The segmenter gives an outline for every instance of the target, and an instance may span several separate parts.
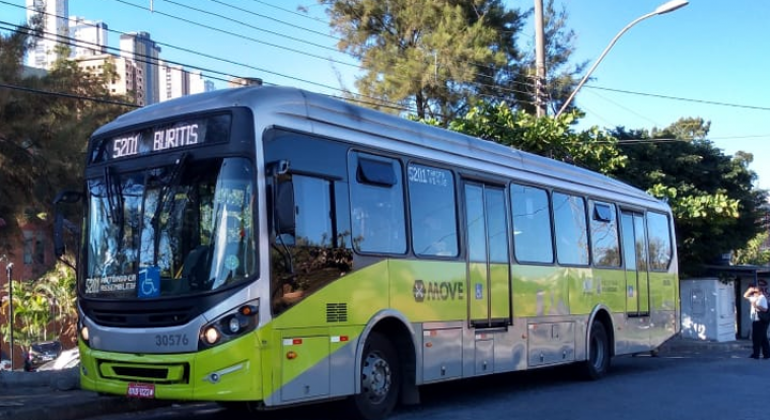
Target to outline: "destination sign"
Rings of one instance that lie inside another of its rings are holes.
[[[126,133],[100,140],[94,146],[91,156],[91,162],[97,162],[131,157],[141,155],[165,152],[192,147],[203,143],[222,142],[229,140],[230,130],[230,115],[220,115],[212,117],[180,121]]]
[[[201,123],[196,122],[165,128],[155,129],[151,131],[146,131],[112,139],[112,151],[111,158],[115,159],[137,155],[140,151],[155,152],[185,147],[198,144]],[[147,141],[151,139],[151,143]]]

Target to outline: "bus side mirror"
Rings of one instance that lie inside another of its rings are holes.
[[[79,192],[67,190],[59,192],[54,200],[53,204],[57,205],[61,203],[71,204],[79,202],[83,198],[83,194]]]
[[[57,258],[61,258],[64,254],[66,250],[64,238],[64,231],[65,227],[72,232],[78,233],[78,230],[76,226],[67,220],[65,220],[63,215],[59,208],[59,204],[73,204],[79,202],[83,197],[82,193],[74,191],[60,191],[54,200],[55,209],[53,238],[54,246],[54,252]]]
[[[53,237],[54,247],[54,252],[57,258],[59,258],[63,256],[66,250],[64,242],[63,233],[63,226],[64,218],[60,211],[56,211],[54,219],[54,233]]]
[[[275,203],[275,213],[276,235],[287,234],[294,235],[296,226],[295,215],[295,208],[293,184],[292,180],[282,180],[277,183],[277,189]]]

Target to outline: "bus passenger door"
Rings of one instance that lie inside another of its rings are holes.
[[[474,182],[466,182],[465,186],[467,254],[468,258],[467,294],[469,303],[469,321],[471,326],[480,328],[508,326],[511,316],[510,270],[508,246],[506,200],[503,188]]]
[[[627,312],[629,316],[649,316],[649,279],[647,269],[647,240],[643,214],[626,211],[622,211],[621,218],[621,224],[623,243],[623,254],[625,263]]]

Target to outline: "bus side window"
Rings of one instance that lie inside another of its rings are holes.
[[[549,264],[554,262],[552,239],[552,225],[550,213],[548,194],[544,189],[534,187],[512,184],[510,188],[514,245],[516,259],[521,262],[545,263]]]
[[[593,209],[590,224],[591,228],[592,250],[594,261],[597,266],[610,267],[620,267],[621,264],[617,217],[616,209],[614,204],[595,201],[591,201],[591,205]]]
[[[355,249],[360,252],[385,253],[393,253],[402,254],[406,252],[404,199],[401,163],[394,159],[360,153],[350,155],[350,172],[352,242]]]
[[[560,264],[575,265],[589,265],[589,255],[585,200],[581,197],[557,192],[553,192],[553,209],[556,238],[557,259]]]
[[[667,216],[661,213],[647,212],[647,226],[649,239],[649,259],[650,269],[654,271],[664,271],[668,269],[672,259],[672,244],[669,220]]]
[[[409,164],[408,171],[410,206],[410,215],[412,223],[412,241],[415,255],[422,256],[456,257],[459,253],[454,179],[451,171],[415,164]]]

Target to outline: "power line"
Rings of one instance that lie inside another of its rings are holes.
[[[131,103],[122,102],[111,100],[61,92],[56,92],[2,83],[0,83],[0,88],[21,91],[29,93],[40,94],[95,102],[123,106],[136,108],[140,108],[141,106]],[[641,144],[659,143],[680,142],[689,142],[685,139],[665,138],[652,138],[650,139],[625,139],[614,142],[618,145]],[[374,103],[357,100],[353,98],[346,98],[333,95],[323,95],[329,97],[344,100],[351,100],[355,102],[370,105],[384,106],[379,103]],[[609,141],[597,141],[593,144],[608,143],[614,143]],[[751,137],[766,137],[770,135],[764,136],[748,136]],[[732,137],[722,137],[721,139]]]
[[[410,112],[414,112],[417,110],[407,107],[359,94],[353,94],[362,97],[371,99],[375,101],[368,101],[353,97],[344,97],[328,94],[323,95],[338,99],[345,100],[365,105]],[[56,41],[67,46],[77,46],[88,45],[99,48],[124,52],[118,48],[105,46],[52,33],[45,31],[37,31],[40,33],[53,36],[46,36],[41,38]],[[163,63],[173,64],[204,71],[212,72],[232,77],[237,77],[223,72],[172,61],[159,60],[149,56],[141,54],[133,54],[135,61],[152,65],[159,66]],[[352,94],[344,90],[323,84],[289,76],[263,69],[254,68],[261,71],[284,77],[330,89]],[[93,100],[93,98],[77,95],[43,91],[41,90],[33,90],[18,86],[14,86],[19,90],[35,91],[35,93],[48,93],[54,95],[69,95],[70,97],[87,100]],[[19,31],[19,27],[9,22],[0,21],[0,25],[6,25],[1,29],[6,29]],[[226,81],[230,81],[227,79],[207,75],[207,77],[217,80]],[[269,85],[279,86],[278,84],[267,82],[262,82]],[[235,64],[247,66],[244,64],[233,62]],[[69,42],[61,42],[64,38]],[[167,44],[161,44],[165,46],[174,47]],[[131,106],[137,107],[139,106],[131,103]],[[8,84],[8,88],[14,87]]]
[[[306,14],[294,11],[262,1],[258,0],[250,0],[253,2],[261,4],[279,10],[292,14],[305,18],[313,20],[318,22],[323,23],[328,25],[330,23],[322,19],[313,17]]]
[[[243,36],[230,31],[226,31],[209,25],[205,25],[191,20],[178,17],[170,14],[157,11],[157,9],[150,9],[122,0],[114,0],[121,3],[179,20],[197,26],[224,33],[233,36],[251,41],[281,48],[304,55],[359,68],[358,66],[288,48],[265,42],[252,38]],[[187,48],[175,46],[164,42],[154,41],[160,45],[205,57],[229,63],[285,78],[305,83],[319,87],[345,92],[345,90],[300,78],[287,75],[229,60],[192,50]],[[520,93],[528,95],[532,92],[525,92],[512,89],[497,87],[501,90],[516,93]],[[491,98],[496,100],[501,98],[491,95],[478,93],[479,96]],[[0,1],[1,3],[28,10],[26,7],[12,4],[5,1]],[[221,74],[225,73],[213,70],[208,70],[194,66],[187,66],[189,67]],[[469,81],[470,84],[476,84],[480,86],[494,86],[474,81]],[[54,14],[48,13],[44,11],[35,11],[49,16],[64,17]],[[108,31],[123,34],[127,34],[124,32],[108,29]],[[532,101],[518,100],[522,103],[533,103]],[[398,109],[400,105],[394,107],[391,103],[390,108]],[[377,98],[369,97],[381,103],[382,101]],[[190,8],[203,13],[210,13],[208,12]],[[407,108],[404,109],[413,112],[416,110]],[[184,7],[188,7],[174,2],[170,2]],[[370,96],[359,94],[354,94],[364,97]],[[148,64],[157,65],[153,61]],[[212,14],[221,17],[222,15]],[[180,63],[173,63],[176,64],[185,65]],[[149,57],[154,60],[156,58]]]
[[[29,93],[42,94],[73,99],[83,100],[107,104],[138,108],[142,106],[131,103],[123,102],[112,100],[67,93],[50,91],[25,87],[16,85],[9,85],[4,83],[0,83],[0,88],[21,91]]]
[[[589,90],[590,93],[596,96],[605,101],[609,102],[614,105],[626,111],[650,122],[657,126],[657,125],[661,125],[651,119],[645,116],[640,114],[633,110],[623,105],[604,96],[599,94],[598,92],[594,92]]]
[[[134,4],[124,0],[113,0],[133,7],[148,11],[155,14],[159,14],[173,19],[178,20],[203,28],[233,36],[239,38],[275,48],[285,50],[310,57],[326,61],[332,62],[337,64],[359,68],[359,66],[354,64],[348,63],[331,58],[318,55],[268,42],[229,31],[209,25],[198,22],[153,9]],[[316,45],[309,42],[305,42],[312,45]]]
[[[288,75],[230,60],[166,43],[156,41],[157,44],[170,48],[209,58],[247,68],[261,72],[323,88],[348,93],[343,89],[337,88],[332,86]],[[160,66],[162,62],[231,77],[239,77],[220,71],[169,60],[162,60],[146,55],[133,53],[135,61],[156,66]],[[39,31],[49,36],[43,38],[55,41],[71,46],[86,45],[90,45],[97,48],[104,48],[108,50],[129,53],[131,51],[124,51],[118,48],[100,45],[45,31]],[[404,111],[414,112],[414,109],[406,108],[396,104],[384,102],[380,101],[380,106],[392,109],[400,109]],[[10,22],[0,21],[0,24],[9,25],[13,27],[6,29],[17,30],[18,26]],[[217,77],[207,74],[208,78],[228,82],[231,80]],[[359,102],[371,105],[373,102],[360,101],[359,99],[351,98],[349,99],[355,102]],[[111,29],[107,31],[124,35],[128,33]],[[379,99],[356,93],[355,95],[362,97],[369,98],[375,101]],[[20,7],[3,1],[0,1],[2,3]],[[60,41],[63,39],[69,42]]]
[[[187,48],[180,47],[166,43],[156,41],[157,44],[205,57],[214,59],[245,67],[266,73],[282,77],[328,89],[346,92],[345,90],[326,85],[260,68],[198,52]],[[360,99],[350,98],[346,99],[366,104],[405,111],[415,112],[414,108],[405,107],[399,104],[385,103],[378,98],[373,98],[376,102],[361,101]],[[93,45],[99,48],[103,48],[112,50],[123,51],[112,47],[102,46],[43,31],[43,32],[58,38],[70,40],[68,44],[73,46],[85,44]],[[225,75],[229,74],[222,72],[197,66],[186,65],[186,64],[169,60],[164,60],[164,62],[188,67],[200,70]],[[142,56],[150,61],[139,59],[140,54],[132,54],[137,57],[136,61],[143,62],[152,65],[160,65],[157,58],[148,56]],[[9,3],[5,1],[0,1],[1,3],[28,10],[27,8]],[[115,0],[144,10],[145,8],[120,0]],[[184,19],[180,19],[191,24],[201,26],[198,23]],[[498,97],[486,94],[478,94],[494,99],[499,99]],[[125,34],[124,32],[108,29],[108,31],[116,33]],[[49,13],[42,11],[44,15],[63,17]],[[62,40],[47,37],[45,38],[60,42]],[[209,26],[203,25],[203,27],[215,30],[217,29]],[[520,100],[521,103],[533,103],[530,101]],[[226,79],[221,79],[208,75],[208,77],[226,81]],[[160,14],[174,18],[174,16],[164,13]],[[227,31],[223,32],[236,36],[238,35]],[[512,92],[527,93],[525,92],[517,91],[508,89]],[[368,97],[367,95],[353,94],[362,97]],[[10,23],[6,22],[6,24],[13,25]],[[485,84],[477,83],[483,86]]]
[[[728,103],[724,102],[690,98],[679,97],[673,96],[649,93],[639,92],[610,88],[586,84],[584,87],[595,89],[629,94],[673,100],[698,103],[746,109],[760,110],[765,111],[770,111],[770,107],[764,107],[740,104]]]
[[[314,30],[297,25],[266,15],[261,14],[233,5],[231,5],[219,0],[208,0],[239,11],[241,11],[251,15],[260,17],[294,28],[309,32],[315,34],[333,39],[338,41],[341,39],[327,33],[322,32]],[[179,4],[173,2],[169,0],[165,0],[170,3]]]
[[[124,0],[113,0],[121,3],[186,22],[190,24],[234,36],[243,39],[282,49],[331,62],[361,69],[360,65],[344,62],[327,57],[323,57],[309,53],[255,39],[250,37],[238,34],[194,21],[158,11],[156,8],[151,10],[142,6],[131,3]],[[170,0],[165,1],[177,6],[224,19],[259,31],[265,32],[299,42],[338,53],[343,53],[337,49],[329,47],[286,35],[282,33],[259,28],[245,22],[216,13],[193,7]],[[486,74],[475,73],[474,76],[493,80],[492,84],[485,83],[478,81],[469,81],[468,83],[478,85],[482,87],[493,87],[503,91],[531,95],[532,93],[499,86],[494,84],[494,76],[484,75]],[[495,68],[484,64],[459,60],[459,62],[483,68],[493,69]],[[534,86],[534,84],[511,80],[512,83],[530,87]],[[252,13],[244,9],[233,6],[228,6],[239,10]],[[444,81],[449,81],[449,78],[444,78]],[[330,36],[329,37],[340,40],[341,39]],[[218,3],[223,4],[215,0],[210,0]],[[430,64],[429,60],[424,62]]]
[[[129,51],[124,51],[115,47],[103,46],[98,44],[76,39],[62,35],[45,31],[37,31],[47,36],[42,36],[41,38],[57,42],[61,44],[76,47],[78,46],[89,45],[99,49],[103,48],[107,50],[121,52],[129,53]],[[144,54],[132,54],[135,56],[134,61],[151,65],[160,66],[161,62],[176,65],[184,66],[189,68],[232,77],[237,77],[226,73],[193,65],[189,65],[170,60],[160,60]],[[5,21],[0,21],[0,25],[5,25],[3,29],[19,31],[18,26],[12,23]],[[221,78],[209,75],[206,76],[215,80],[226,81],[230,80]],[[118,31],[108,30],[114,32],[122,33]],[[67,42],[61,41],[66,39]],[[231,64],[239,64],[234,62]]]

